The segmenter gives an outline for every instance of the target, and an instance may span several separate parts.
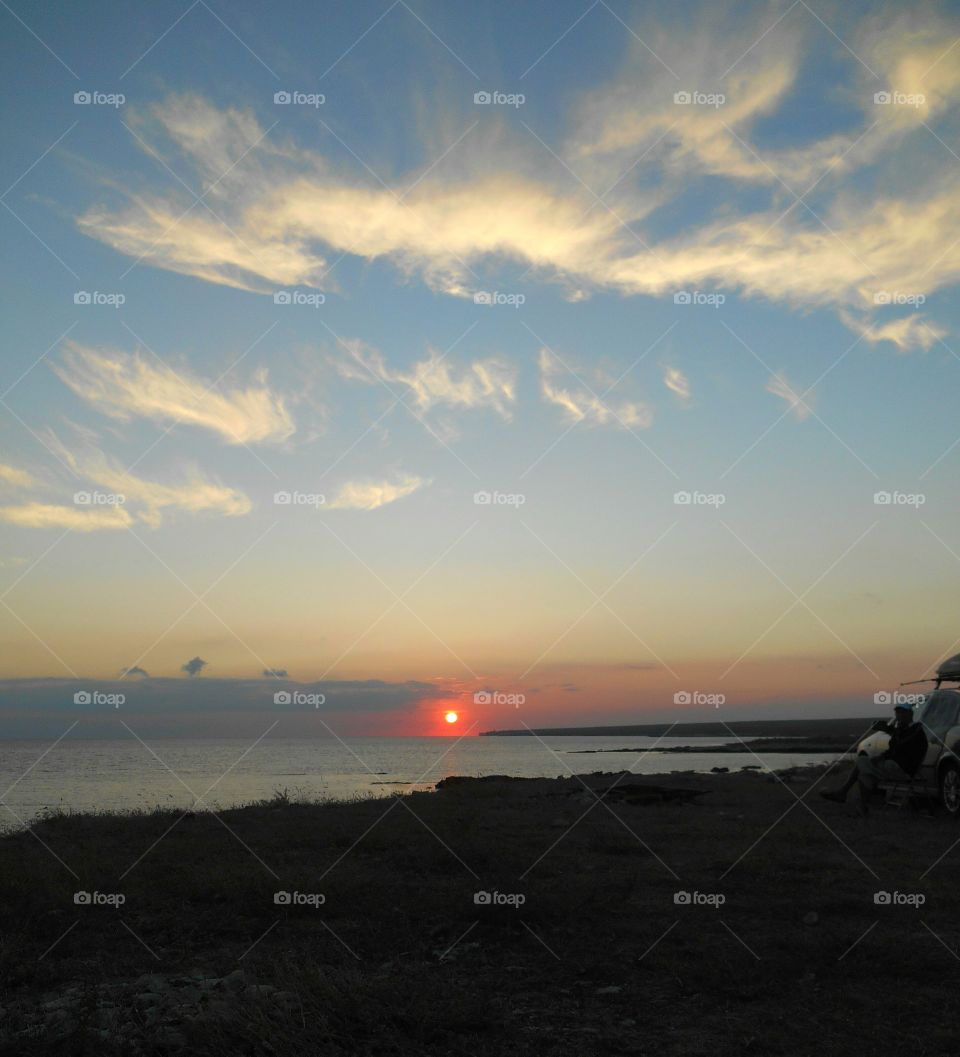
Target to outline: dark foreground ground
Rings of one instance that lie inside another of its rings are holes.
[[[588,1055],[879,1054],[885,1057],[954,1054],[960,1042],[959,828],[951,818],[883,807],[864,822],[851,809],[819,801],[824,769],[806,769],[781,782],[757,773],[625,777],[614,795],[599,800],[577,780],[459,781],[431,794],[337,805],[297,804],[285,800],[219,813],[55,817],[0,841],[0,1054],[429,1055]],[[643,791],[656,785],[705,793],[692,799],[661,800]],[[595,789],[613,784],[615,775],[585,778]],[[96,900],[120,894],[122,906],[96,905]],[[77,891],[96,893],[88,904],[74,902]],[[322,906],[297,900],[323,894]],[[498,893],[478,904],[476,892]]]

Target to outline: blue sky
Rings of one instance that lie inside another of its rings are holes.
[[[276,665],[296,680],[414,685],[391,711],[357,693],[332,717],[345,731],[430,733],[451,703],[477,726],[701,717],[674,703],[683,691],[724,692],[726,716],[871,713],[875,691],[926,672],[955,647],[957,425],[948,399],[958,379],[960,17],[956,6],[745,4],[460,6],[403,4],[221,6],[203,1],[130,10],[114,3],[6,9],[3,185],[5,349],[0,380],[0,624],[8,714],[44,714],[19,679],[110,680],[132,664],[165,678],[196,654],[209,662],[205,677],[249,679]],[[522,711],[478,704],[473,694],[489,688],[526,695]]]

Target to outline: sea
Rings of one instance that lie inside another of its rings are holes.
[[[159,808],[218,810],[269,799],[279,794],[298,800],[342,800],[432,789],[444,777],[500,774],[521,777],[551,777],[628,769],[639,775],[668,774],[675,770],[709,772],[713,767],[773,769],[832,761],[836,755],[740,753],[661,753],[648,750],[682,745],[705,749],[718,744],[717,738],[585,737],[565,736],[462,737],[371,737],[296,739],[266,738],[256,743],[239,739],[151,739],[149,743],[130,738],[105,740],[65,739],[60,741],[0,740],[0,829],[17,829],[50,812],[150,811]]]

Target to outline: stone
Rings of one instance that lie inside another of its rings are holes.
[[[237,969],[225,976],[222,980],[223,985],[229,990],[234,991],[238,991],[242,989],[246,983],[244,971],[241,969]]]
[[[142,991],[157,992],[166,990],[169,986],[167,979],[163,976],[158,974],[145,974],[138,978],[135,985]]]

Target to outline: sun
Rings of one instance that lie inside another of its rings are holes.
[[[448,711],[445,715],[445,719],[448,724],[453,724],[457,722],[459,718],[458,713],[454,711]]]

